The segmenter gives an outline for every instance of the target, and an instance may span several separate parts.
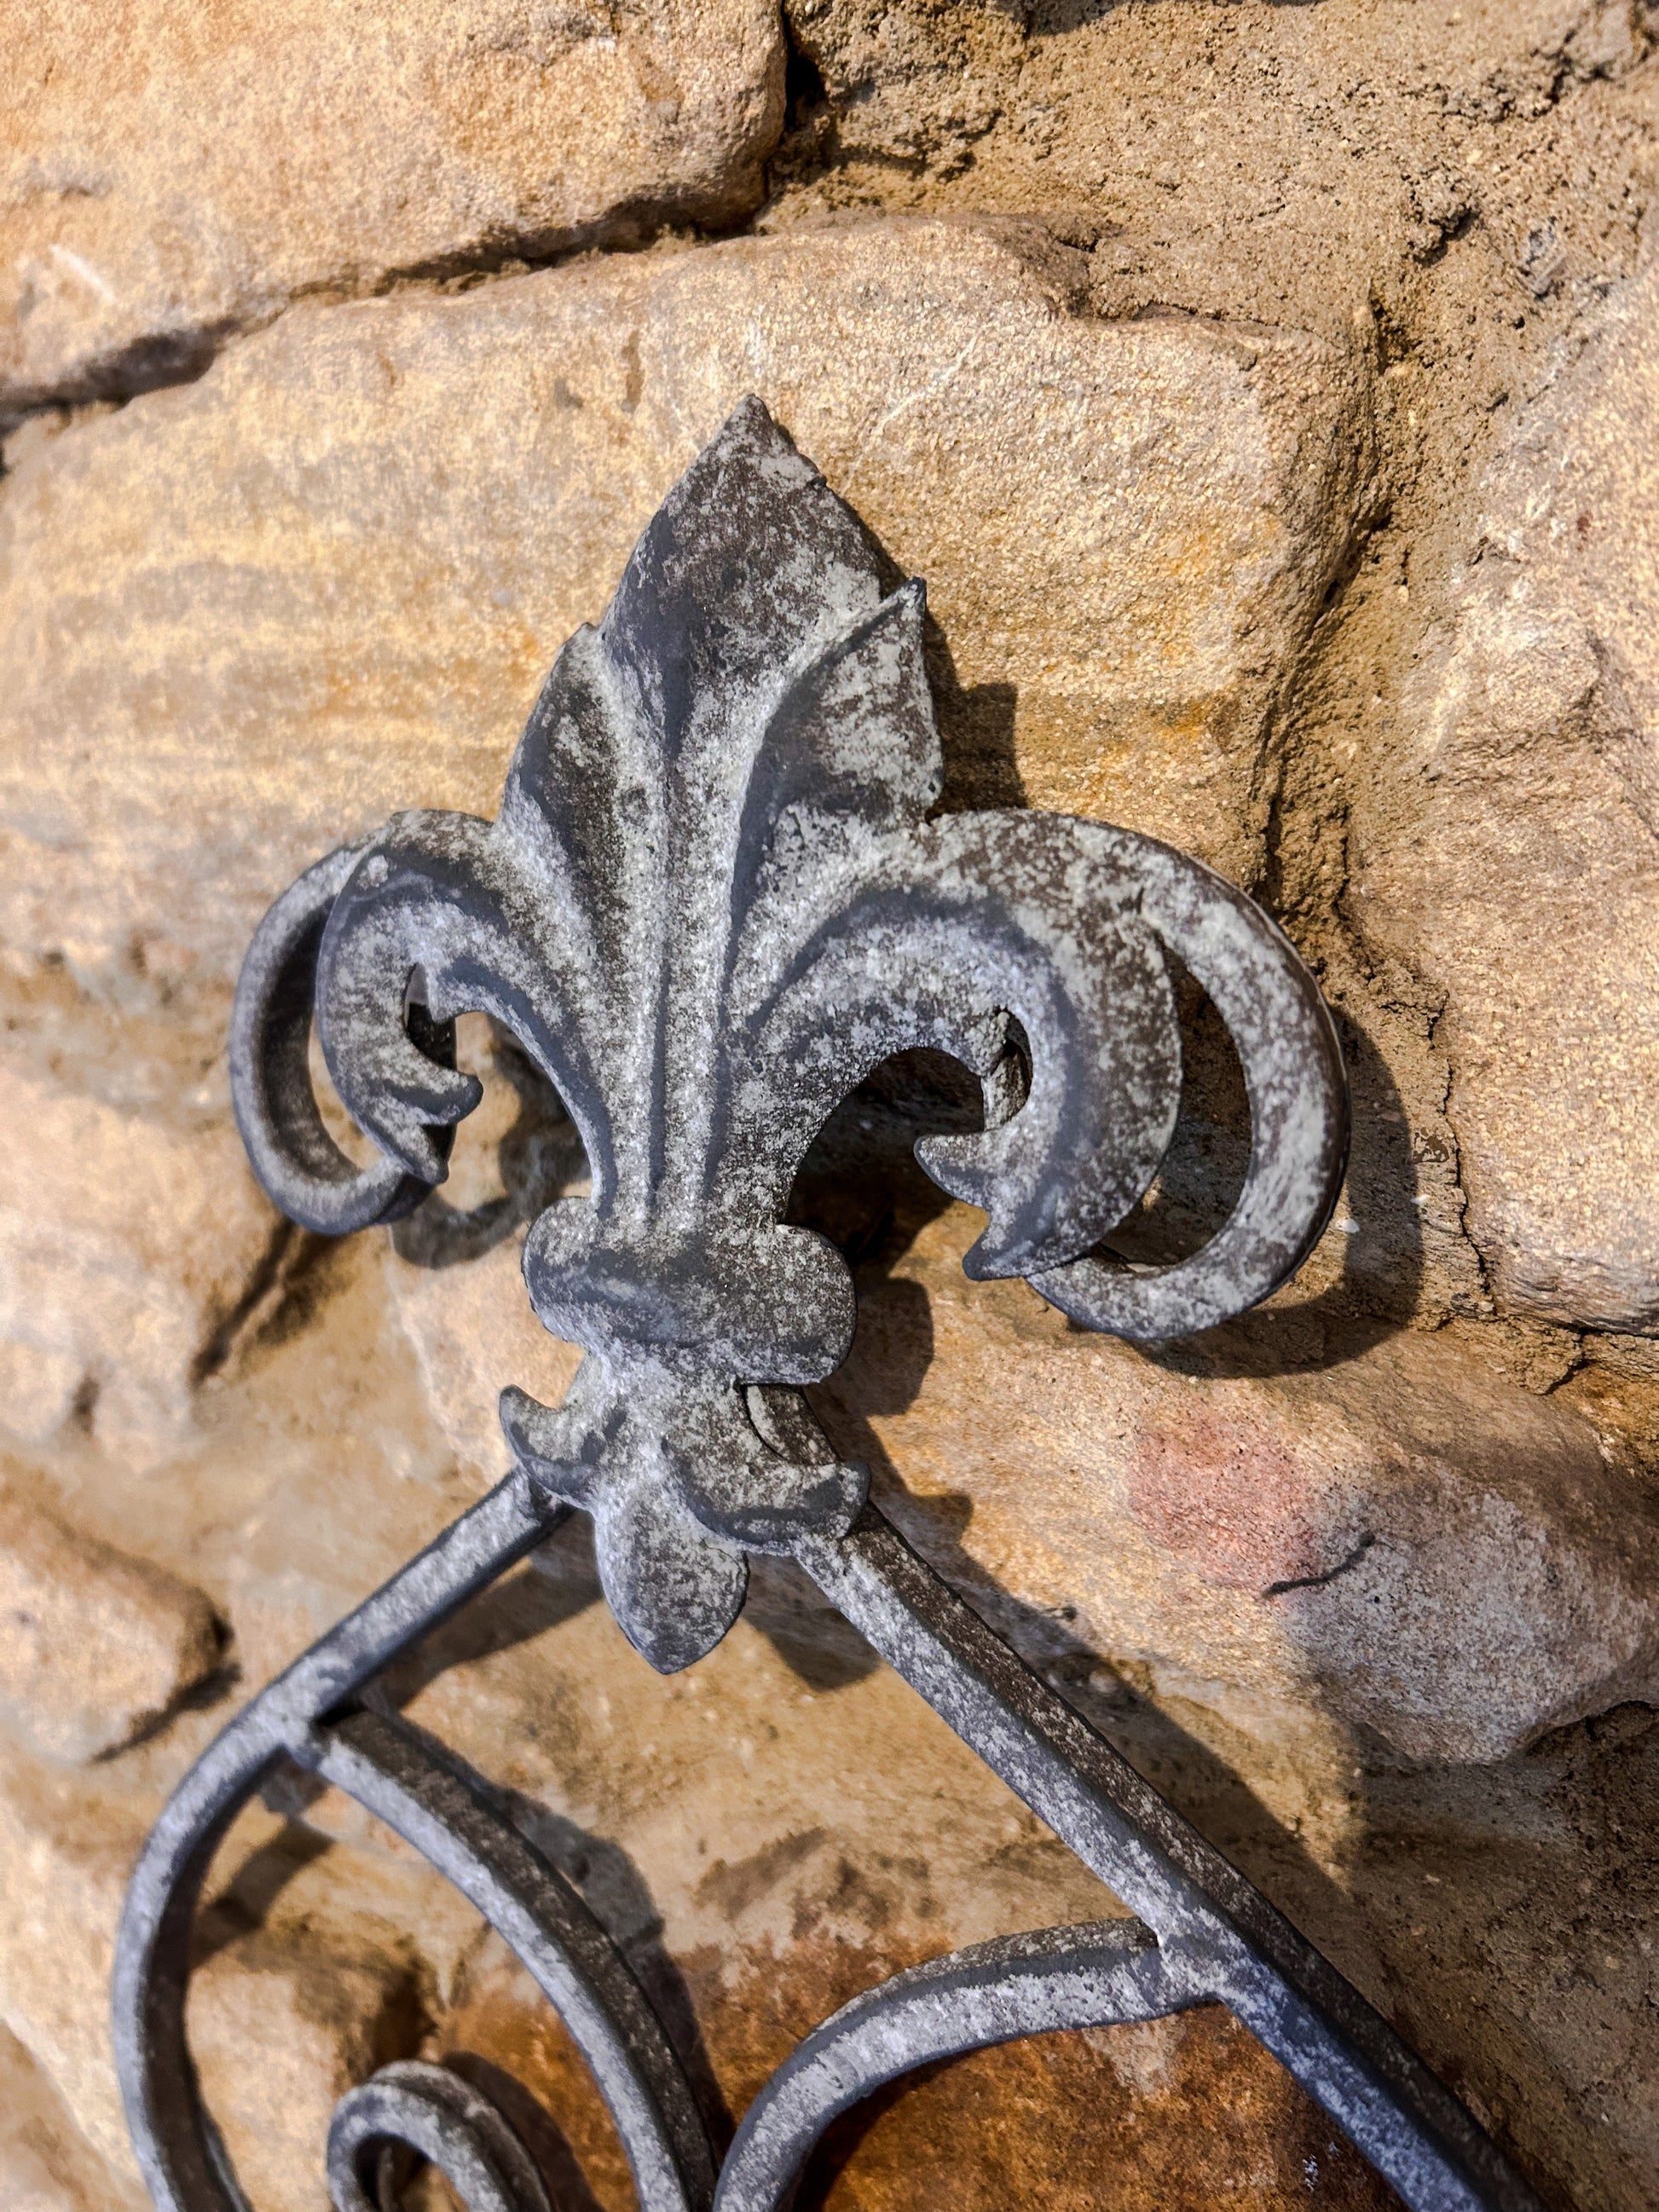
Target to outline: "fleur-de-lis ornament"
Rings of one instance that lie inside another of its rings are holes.
[[[279,1206],[306,1226],[334,1233],[405,1213],[443,1176],[450,1134],[481,1094],[453,1062],[453,1017],[479,1009],[511,1029],[559,1091],[587,1149],[592,1194],[548,1206],[527,1236],[524,1274],[538,1317],[587,1355],[558,1410],[507,1389],[502,1420],[516,1457],[546,1491],[592,1513],[605,1595],[629,1637],[661,1669],[684,1667],[720,1638],[743,1603],[748,1553],[791,1551],[805,1534],[843,1534],[864,1502],[865,1471],[836,1459],[799,1393],[845,1358],[855,1320],[850,1273],[825,1238],[781,1219],[802,1155],[837,1102],[895,1050],[931,1045],[964,1060],[984,1088],[983,1132],[927,1137],[916,1153],[933,1181],[989,1216],[965,1266],[975,1277],[1022,1275],[1083,1324],[1146,1338],[1191,1333],[1262,1297],[1298,1266],[1323,1226],[1342,1176],[1346,1127],[1340,1054],[1320,995],[1286,941],[1257,908],[1202,866],[1150,840],[1086,821],[1018,810],[935,816],[943,768],[924,656],[922,584],[883,594],[878,556],[861,525],[752,398],[696,459],[652,520],[599,625],[580,629],[561,653],[519,744],[497,819],[411,812],[314,867],[271,910],[250,951],[239,993],[232,1054],[237,1115],[257,1171]],[[1174,1131],[1182,1060],[1166,951],[1199,976],[1238,1038],[1255,1133],[1249,1177],[1228,1227],[1192,1262],[1147,1275],[1090,1255],[1148,1190]],[[380,1158],[359,1170],[325,1133],[305,1064],[313,1012],[331,1079]]]
[[[229,1822],[285,1761],[347,1792],[452,1881],[514,1949],[585,2055],[624,2145],[642,2212],[781,2212],[834,2116],[908,2069],[1018,2035],[1153,2018],[1220,2001],[1285,2063],[1419,2212],[1538,2212],[1536,2200],[1470,2118],[1304,1938],[908,1547],[823,1436],[800,1391],[846,1356],[855,1321],[852,1278],[834,1246],[783,1217],[806,1148],[847,1092],[901,1048],[943,1048],[979,1077],[984,1127],[918,1144],[927,1173],[988,1215],[968,1272],[1024,1277],[1078,1322],[1138,1338],[1184,1335],[1243,1310],[1293,1273],[1323,1226],[1343,1173],[1346,1106],[1339,1046],[1318,989],[1273,922],[1206,868],[1145,837],[1041,812],[937,813],[942,769],[924,660],[922,586],[883,593],[880,562],[857,520],[752,399],[694,463],[647,527],[604,620],[565,647],[527,725],[495,819],[409,813],[302,876],[260,925],[239,988],[231,1048],[236,1110],[256,1170],[281,1208],[317,1231],[339,1233],[407,1213],[442,1179],[453,1131],[480,1092],[453,1065],[456,1016],[478,1009],[512,1032],[561,1094],[587,1149],[592,1194],[552,1203],[528,1231],[524,1273],[538,1315],[586,1356],[560,1407],[502,1393],[511,1471],[247,1704],[178,1784],[134,1871],[112,1978],[114,2042],[136,2153],[160,2212],[246,2212],[189,2056],[186,2008],[194,1913]],[[787,1552],[871,1644],[1136,1917],[998,1939],[890,1978],[809,2034],[756,2096],[723,2159],[669,2027],[581,1898],[465,1763],[369,1692],[397,1658],[544,1540],[575,1506],[592,1515],[604,1589],[623,1629],[658,1668],[684,1667],[721,1637],[742,1604],[750,1553]],[[337,2212],[385,2212],[401,2148],[439,2164],[471,2212],[546,2212],[548,2192],[503,2111],[448,2066],[403,2059],[348,2090],[336,2106],[325,2158]],[[1162,1270],[1129,1267],[1103,1243],[1145,1195],[1172,1137],[1181,1075],[1171,963],[1201,984],[1237,1043],[1251,1114],[1251,1162],[1230,1219],[1197,1255]],[[328,1135],[308,1074],[313,1025],[339,1097],[374,1147],[360,1167]]]

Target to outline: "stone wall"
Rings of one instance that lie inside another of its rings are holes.
[[[241,1699],[500,1474],[499,1386],[556,1398],[575,1360],[533,1322],[516,1266],[525,1222],[585,1169],[569,1123],[507,1040],[463,1025],[486,1090],[443,1196],[401,1228],[333,1246],[284,1229],[250,1182],[228,1115],[223,1044],[230,986],[257,916],[306,861],[404,805],[492,809],[521,720],[564,636],[602,610],[640,526],[738,397],[757,391],[906,572],[927,576],[948,805],[1029,803],[1114,819],[1194,849],[1267,902],[1311,961],[1342,1023],[1357,1117],[1345,1200],[1303,1278],[1247,1321],[1153,1353],[1075,1332],[1021,1284],[969,1286],[957,1266],[975,1220],[919,1176],[908,1146],[947,1106],[938,1069],[891,1069],[825,1132],[797,1203],[858,1256],[860,1336],[818,1408],[912,1540],[1315,1938],[1461,2093],[1555,2205],[1637,2212],[1659,2171],[1659,21],[1637,0],[1,0],[0,978],[7,1144],[0,1203],[0,2203],[32,2212],[124,2212],[141,2201],[110,2068],[105,1984],[125,1875],[166,1790]],[[664,1680],[627,1650],[574,1532],[479,1603],[392,1685],[407,1710],[472,1755],[617,1936],[730,2115],[808,2026],[895,1966],[1006,1930],[1121,1910],[805,1589],[775,1570],[709,1660]],[[293,1784],[239,1823],[214,1874],[191,2018],[204,2078],[258,2212],[321,2212],[320,2146],[333,2097],[385,2057],[419,2051],[514,2075],[559,2116],[538,2145],[569,2204],[626,2205],[626,2174],[570,2046],[461,1902],[352,1805]],[[841,2129],[802,2201],[841,2209],[1379,2206],[1392,2200],[1241,2029],[1207,2014],[1032,2043],[945,2069]],[[1223,1209],[1247,1141],[1236,1063],[1194,1001],[1182,1124],[1145,1239],[1194,1241]]]

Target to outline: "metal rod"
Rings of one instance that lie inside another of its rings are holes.
[[[959,1599],[872,1506],[845,1540],[803,1543],[800,1562],[846,1618],[951,1727],[1153,1931],[1184,1985],[1226,2005],[1273,2052],[1418,2212],[1541,2212],[1538,2201],[1458,2102],[1410,2052],[1381,2016],[1244,1877]]]

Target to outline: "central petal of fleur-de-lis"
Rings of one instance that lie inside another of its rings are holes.
[[[1346,1133],[1340,1058],[1319,994],[1284,939],[1252,904],[1194,861],[1108,826],[1022,811],[930,817],[942,783],[917,581],[884,597],[876,553],[860,524],[752,398],[693,464],[647,528],[600,625],[580,629],[561,653],[517,749],[497,819],[410,812],[303,876],[260,926],[240,985],[231,1054],[238,1116],[257,1171],[282,1208],[334,1234],[409,1211],[443,1175],[450,1134],[480,1093],[453,1066],[453,1018],[477,1009],[511,1029],[559,1091],[587,1149],[592,1194],[550,1206],[527,1236],[524,1273],[538,1317],[587,1355],[559,1409],[507,1389],[501,1415],[513,1450],[539,1486],[592,1514],[604,1589],[627,1634],[662,1669],[685,1666],[720,1638],[743,1603],[747,1555],[846,1530],[863,1504],[865,1471],[836,1460],[799,1391],[844,1359],[855,1320],[851,1275],[825,1238],[781,1219],[811,1138],[844,1095],[895,1050],[931,1045],[964,1060],[985,1086],[984,1131],[924,1139],[917,1155],[933,1180],[989,1217],[966,1263],[973,1276],[1024,1275],[1085,1324],[1147,1337],[1187,1333],[1254,1303],[1300,1264],[1340,1184]],[[1233,1218],[1202,1255],[1158,1274],[1136,1273],[1092,1251],[1148,1190],[1174,1129],[1182,1064],[1166,951],[1200,976],[1237,1038],[1252,1103],[1253,1164]],[[360,1170],[325,1135],[306,1067],[313,1018],[337,1092],[380,1155]]]

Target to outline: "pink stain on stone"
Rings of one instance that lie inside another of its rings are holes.
[[[1180,1556],[1202,1580],[1218,1588],[1261,1590],[1324,1577],[1352,1554],[1359,1530],[1333,1488],[1328,1452],[1206,1413],[1142,1437],[1133,1456],[1127,1483],[1131,1510],[1155,1544]]]

